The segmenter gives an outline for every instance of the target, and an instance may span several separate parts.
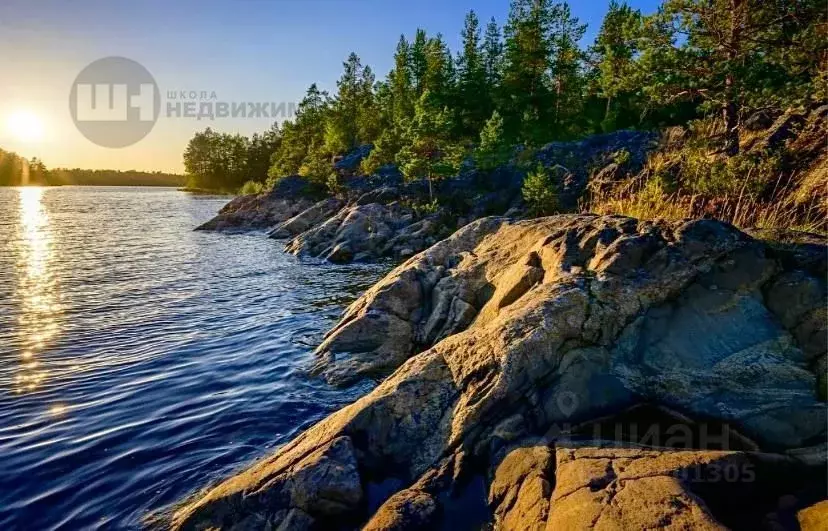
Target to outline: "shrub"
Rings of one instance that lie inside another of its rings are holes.
[[[474,159],[477,167],[484,171],[490,171],[509,162],[512,152],[512,146],[506,141],[503,130],[503,120],[499,113],[495,111],[492,116],[485,124],[480,134],[480,142],[474,153]]]
[[[258,194],[262,192],[264,187],[262,183],[255,181],[249,180],[239,189],[239,194],[243,195]]]
[[[549,215],[559,210],[558,189],[558,180],[549,169],[538,163],[536,169],[529,172],[524,180],[522,188],[522,194],[532,214],[537,215]]]
[[[328,176],[326,181],[326,185],[327,189],[330,194],[335,195],[343,191],[343,186],[340,182],[340,180],[336,172],[331,172]]]

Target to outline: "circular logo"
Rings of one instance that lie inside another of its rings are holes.
[[[91,63],[80,72],[71,88],[69,104],[72,118],[78,130],[90,141],[100,146],[112,148],[122,148],[140,141],[152,130],[160,111],[160,93],[154,79],[147,69],[133,60],[121,57],[107,57]]]

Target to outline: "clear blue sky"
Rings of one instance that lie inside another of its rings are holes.
[[[115,0],[1,0],[0,11],[0,146],[27,156],[40,156],[49,167],[70,166],[129,168],[181,171],[181,153],[192,133],[208,125],[220,130],[248,133],[267,128],[272,119],[217,120],[211,124],[190,119],[170,119],[163,116],[145,139],[131,147],[113,150],[94,146],[74,129],[68,109],[69,88],[78,72],[94,60],[116,54],[139,61],[154,75],[163,96],[167,90],[214,90],[221,101],[298,101],[309,84],[317,81],[321,88],[334,89],[345,56],[353,50],[382,77],[391,66],[393,50],[401,32],[410,35],[420,26],[432,34],[442,32],[453,51],[457,50],[465,13],[473,8],[483,23],[493,16],[502,24],[509,10],[509,0],[424,0],[407,2],[391,0],[203,0],[199,1]],[[8,115],[23,109],[35,114],[43,122],[43,138],[25,143],[5,127]],[[571,1],[573,13],[589,25],[586,41],[591,42],[605,12],[609,0]],[[630,0],[631,4],[649,14],[659,4],[656,0]]]

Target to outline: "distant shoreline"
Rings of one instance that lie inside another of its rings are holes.
[[[209,189],[194,187],[184,187],[177,187],[177,191],[185,192],[194,194],[203,195],[215,195],[234,196],[239,194],[223,190],[219,190]]]
[[[52,184],[48,183],[36,183],[32,184],[11,184],[13,185],[0,184],[0,188],[13,188],[36,187],[47,187],[51,188],[71,186],[86,187],[129,187],[134,188],[141,187],[164,188],[175,188],[180,191],[193,191],[188,189],[182,188],[176,184],[115,184],[93,183],[56,183]],[[218,192],[209,192],[211,193],[225,195],[231,195]]]

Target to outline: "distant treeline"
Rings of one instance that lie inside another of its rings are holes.
[[[155,186],[178,187],[184,185],[185,177],[181,175],[158,172],[148,172],[133,170],[120,171],[116,170],[90,170],[77,168],[71,169],[59,168],[49,171],[49,184],[56,185],[112,186]]]
[[[0,186],[43,185],[74,185],[97,186],[161,186],[178,187],[184,184],[185,176],[160,172],[146,172],[134,170],[121,171],[117,170],[92,170],[76,168],[72,169],[63,168],[47,169],[43,162],[36,158],[29,160],[14,153],[0,149]]]

